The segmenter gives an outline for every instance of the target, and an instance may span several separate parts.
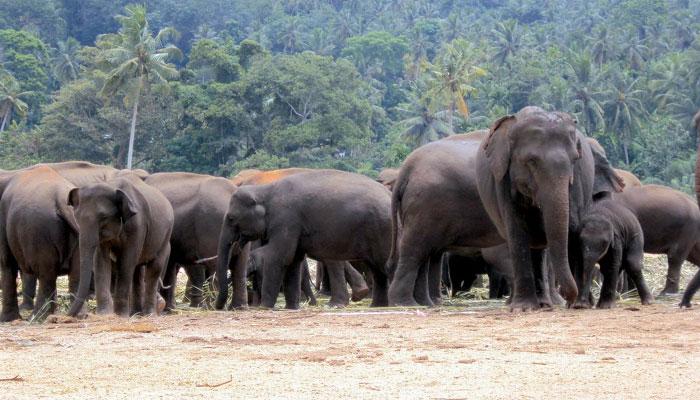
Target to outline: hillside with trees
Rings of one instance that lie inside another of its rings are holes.
[[[122,0],[0,0],[0,168],[11,169],[42,161],[80,159],[123,167],[130,165],[152,171],[178,170],[229,175],[241,169],[299,166],[336,168],[373,175],[386,166],[397,166],[413,148],[446,135],[487,127],[494,119],[528,105],[574,113],[582,130],[601,141],[614,165],[630,170],[647,182],[659,182],[689,191],[692,185],[696,142],[690,120],[700,107],[700,0],[345,0],[153,0],[134,5]]]

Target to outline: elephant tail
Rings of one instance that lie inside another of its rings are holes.
[[[401,223],[399,213],[401,209],[401,205],[403,194],[408,182],[408,173],[407,168],[402,168],[400,171],[393,188],[391,202],[391,220],[392,224],[391,237],[391,248],[386,267],[387,273],[392,274],[397,265],[398,253],[398,238],[399,224]]]

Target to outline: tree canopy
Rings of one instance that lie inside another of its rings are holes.
[[[150,0],[133,7],[129,1],[84,0],[0,1],[0,124],[0,168],[13,168],[39,161],[78,159],[123,166],[130,132],[134,132],[134,166],[154,171],[180,170],[229,175],[243,168],[270,168],[294,166],[327,167],[373,174],[386,166],[397,166],[413,148],[446,135],[488,127],[493,120],[530,104],[575,114],[582,130],[601,141],[614,165],[632,171],[647,182],[659,182],[690,191],[696,150],[691,122],[700,105],[700,0],[404,0],[256,0]]]

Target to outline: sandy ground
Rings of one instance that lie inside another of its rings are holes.
[[[241,398],[334,398],[381,399],[392,398],[475,399],[550,398],[605,399],[697,398],[700,386],[700,298],[692,310],[679,310],[677,298],[661,300],[650,306],[640,306],[635,297],[627,295],[614,310],[556,310],[522,314],[509,312],[503,301],[451,300],[448,305],[437,309],[371,310],[359,305],[342,311],[310,306],[300,311],[256,310],[229,312],[202,311],[183,307],[173,316],[124,319],[91,315],[81,322],[58,315],[43,323],[18,322],[0,325],[0,399],[168,398],[220,399]],[[648,278],[654,288],[662,284],[665,274]],[[684,268],[684,281],[697,270],[693,266]],[[663,264],[654,269],[664,271]]]
[[[661,303],[647,307],[625,305],[613,310],[558,310],[525,314],[510,313],[505,308],[483,309],[467,307],[460,311],[418,309],[378,313],[325,311],[321,309],[295,311],[191,312],[156,318],[117,319],[92,316],[83,321],[36,324],[21,323],[0,325],[0,397],[5,398],[162,398],[488,398],[492,399],[561,397],[576,398],[694,398],[700,388],[700,307],[683,311],[671,304]]]

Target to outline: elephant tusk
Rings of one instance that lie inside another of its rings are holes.
[[[200,259],[193,262],[196,264],[200,264],[217,259],[218,257],[218,255],[216,255],[211,257]]]

